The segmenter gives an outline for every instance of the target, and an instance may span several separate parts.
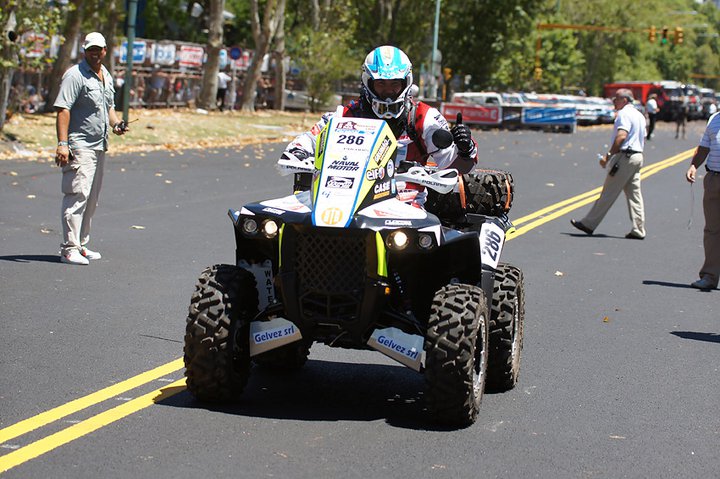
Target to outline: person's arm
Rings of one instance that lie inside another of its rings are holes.
[[[686,173],[686,178],[688,182],[693,183],[695,182],[697,169],[706,159],[709,153],[710,149],[707,147],[702,146],[698,146],[692,159],[691,164],[689,168]]]
[[[68,142],[70,117],[70,113],[69,109],[59,108],[57,110],[56,127],[56,131],[58,143],[57,145],[55,161],[57,165],[62,167],[68,163],[69,159],[69,149]]]
[[[127,125],[121,124],[121,121],[117,114],[113,106],[109,110],[109,118],[113,133],[117,135],[122,135],[126,132],[129,131],[129,127]]]
[[[601,167],[605,168],[611,156],[619,152],[622,145],[628,135],[627,131],[623,129],[618,129],[616,136],[609,150],[606,154],[600,161]]]

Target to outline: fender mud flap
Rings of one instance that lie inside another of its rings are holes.
[[[286,319],[277,317],[266,321],[254,321],[250,323],[250,336],[249,341],[251,357],[296,341],[303,338],[298,327],[293,323]]]
[[[367,344],[374,349],[410,368],[420,373],[424,354],[424,340],[423,336],[408,334],[396,328],[391,327],[383,329],[376,329],[372,334]]]

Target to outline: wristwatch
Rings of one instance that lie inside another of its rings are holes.
[[[58,146],[67,146],[69,145],[68,141],[58,141],[57,147]]]

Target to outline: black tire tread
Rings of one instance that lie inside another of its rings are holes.
[[[205,269],[199,278],[192,296],[186,326],[184,353],[185,371],[188,391],[199,400],[210,402],[222,402],[235,400],[243,390],[249,377],[250,369],[249,348],[247,340],[237,343],[233,340],[236,330],[240,331],[239,337],[248,338],[249,323],[245,320],[256,314],[258,302],[254,276],[244,269],[229,265],[216,265]]]
[[[523,342],[524,316],[524,280],[522,271],[515,266],[505,263],[500,263],[496,271],[489,323],[489,352],[488,371],[486,388],[488,392],[502,392],[514,388],[518,380],[520,365],[520,358]],[[517,346],[513,357],[513,342],[517,340]],[[514,323],[516,317],[518,322],[517,332],[515,332]]]
[[[428,386],[426,397],[426,405],[430,413],[438,423],[450,426],[466,426],[475,422],[483,390],[481,386],[479,397],[475,397],[472,384],[478,335],[479,331],[483,336],[479,345],[487,350],[487,303],[482,290],[474,286],[462,284],[452,284],[444,287],[436,293],[432,305],[425,342],[426,362],[425,376]],[[481,324],[480,317],[485,318]]]

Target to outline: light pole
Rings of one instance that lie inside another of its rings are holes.
[[[134,51],[135,29],[137,10],[137,0],[129,0],[128,7],[127,47],[126,52],[126,57],[127,63],[125,76],[123,102],[123,121],[127,124],[129,121],[129,114],[130,92],[133,82],[132,71]]]
[[[430,98],[437,99],[437,90],[438,86],[437,81],[436,63],[440,62],[437,48],[438,46],[438,41],[439,21],[441,0],[436,0],[436,7],[433,38],[433,47],[431,57],[430,73],[431,77],[430,94]]]

